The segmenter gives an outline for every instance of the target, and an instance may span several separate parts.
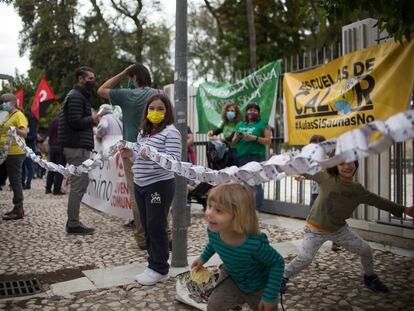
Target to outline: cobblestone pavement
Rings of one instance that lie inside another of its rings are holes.
[[[44,181],[38,179],[33,181],[32,190],[25,190],[25,219],[0,223],[0,280],[8,280],[19,277],[35,276],[40,280],[45,291],[50,288],[50,284],[81,277],[83,270],[146,262],[146,252],[139,250],[134,242],[131,230],[122,227],[124,221],[86,207],[81,207],[81,220],[86,224],[96,228],[97,232],[90,236],[70,236],[65,234],[66,208],[67,196],[44,195]],[[390,287],[391,292],[387,294],[374,293],[365,288],[362,283],[359,258],[345,251],[336,252],[319,252],[310,267],[289,282],[289,289],[287,294],[283,296],[285,310],[414,310],[414,258],[405,257],[382,251],[374,251],[375,268],[380,277]],[[95,310],[99,311],[120,310],[195,310],[174,300],[175,294],[175,279],[151,287],[143,287],[135,283],[117,287],[82,292],[66,296],[34,297],[25,300],[0,302],[0,310]],[[206,242],[206,229],[201,210],[194,210],[192,217],[192,223],[188,231],[188,256],[199,254]],[[299,232],[262,224],[261,229],[268,234],[271,243],[300,239],[303,235]],[[0,191],[0,213],[2,214],[11,208],[11,191]]]

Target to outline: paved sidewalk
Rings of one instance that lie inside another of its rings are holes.
[[[41,282],[44,290],[38,297],[25,297],[0,301],[0,310],[178,310],[195,310],[175,301],[175,278],[152,287],[144,287],[134,282],[132,278],[146,267],[146,252],[138,249],[132,236],[132,231],[123,227],[123,220],[96,211],[87,207],[81,207],[81,219],[87,225],[93,226],[98,230],[94,236],[70,236],[65,234],[66,208],[67,196],[44,195],[44,181],[34,179],[33,190],[25,190],[25,207],[26,217],[22,220],[0,223],[0,281],[22,277],[36,276]],[[395,249],[391,251],[373,242],[375,267],[377,272],[392,291],[388,294],[376,294],[366,289],[361,281],[359,257],[342,250],[337,253],[330,251],[328,244],[319,252],[311,266],[305,270],[289,283],[289,291],[283,298],[286,310],[414,310],[414,257],[413,252]],[[261,214],[261,229],[268,234],[269,240],[280,253],[289,261],[297,251],[301,241],[303,222],[298,220]],[[192,210],[192,221],[188,235],[188,256],[198,256],[206,242],[206,228],[201,209],[195,206]],[[0,194],[0,214],[8,211],[11,205],[12,192],[2,190]],[[174,276],[184,269],[171,268],[171,275]]]

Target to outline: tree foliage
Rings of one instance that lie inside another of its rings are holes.
[[[133,62],[139,62],[148,66],[153,74],[153,80],[156,85],[163,85],[173,82],[173,72],[169,48],[171,42],[169,29],[165,26],[153,23],[144,9],[144,4],[142,0],[110,0],[104,1],[90,0],[91,10],[79,10],[80,6],[77,0],[15,0],[14,5],[23,23],[23,29],[20,34],[20,53],[30,52],[31,66],[29,76],[33,82],[38,81],[43,75],[49,81],[60,102],[76,81],[73,74],[76,68],[82,65],[86,65],[94,68],[98,85],[120,71]],[[92,104],[95,108],[102,103],[101,99],[95,97]],[[145,5],[157,8],[157,2],[147,1]]]
[[[33,81],[40,80],[41,76],[45,75],[48,80],[51,81],[53,89],[60,99],[66,92],[70,89],[73,83],[73,76],[74,68],[80,64],[79,49],[79,39],[74,30],[74,24],[73,20],[76,10],[77,0],[54,1],[32,0],[16,0],[15,6],[23,22],[23,29],[20,34],[20,53],[30,52],[31,67],[29,74]]]
[[[191,36],[189,51],[191,63],[199,78],[208,76],[220,80],[231,77],[238,78],[246,73],[249,66],[249,42],[248,25],[245,1],[230,0],[218,1],[211,1],[205,0],[201,9],[190,11],[189,20],[189,32]],[[313,41],[318,40],[321,45],[320,35],[323,34],[326,40],[333,40],[329,29],[321,26],[321,22],[326,23],[325,18],[319,6],[316,11],[309,2],[304,0],[276,0],[272,1],[260,0],[253,1],[256,38],[257,68],[265,64],[280,58],[300,53],[305,46],[317,45]]]
[[[133,62],[141,62],[148,66],[153,75],[154,85],[161,86],[173,82],[173,69],[170,50],[171,44],[171,31],[162,23],[154,23],[150,11],[159,10],[159,1],[139,0],[89,0],[91,10],[80,9],[78,0],[0,0],[0,2],[14,5],[23,22],[20,40],[20,52],[30,52],[31,67],[29,74],[34,90],[25,94],[33,94],[40,78],[44,75],[61,101],[74,82],[73,71],[80,65],[88,65],[96,70],[98,85]],[[378,18],[380,29],[385,29],[398,39],[408,36],[413,29],[414,19],[411,18],[414,2],[409,0],[380,1],[356,0],[309,0],[253,0],[256,38],[257,67],[280,58],[298,54],[305,49],[320,47],[340,40],[342,26],[362,18],[369,17]],[[190,6],[188,23],[189,37],[188,53],[192,77],[216,80],[238,79],[249,72],[249,42],[248,25],[245,0],[205,0],[201,6],[189,1]],[[100,100],[96,99],[94,106],[101,104]]]
[[[173,82],[173,73],[169,48],[171,41],[171,34],[168,28],[162,24],[152,22],[151,17],[148,12],[151,10],[159,10],[159,3],[155,1],[129,0],[110,0],[111,7],[115,12],[115,14],[105,14],[104,10],[105,6],[95,0],[90,0],[93,7],[91,14],[83,19],[84,23],[84,29],[88,31],[88,35],[83,38],[84,45],[92,45],[94,52],[89,53],[89,60],[97,64],[93,67],[99,69],[98,73],[104,80],[125,68],[129,64],[136,62],[146,65],[151,71],[154,84],[160,86]],[[81,50],[86,52],[90,50],[86,47]],[[105,59],[108,60],[104,66]]]
[[[410,0],[379,1],[357,0],[260,0],[253,0],[256,37],[257,67],[279,58],[295,56],[303,51],[335,43],[341,40],[341,28],[345,25],[369,17],[378,19],[379,28],[386,30],[397,39],[408,38],[414,27],[414,20],[411,15],[414,10],[414,1]],[[247,74],[249,66],[249,47],[248,26],[245,0],[204,0],[204,5],[200,8],[191,8],[189,16],[189,28],[190,38],[189,55],[192,68],[198,78],[221,80],[240,77]]]
[[[381,31],[385,30],[398,41],[402,41],[404,38],[410,41],[410,36],[414,29],[414,20],[413,16],[414,8],[414,1],[410,0],[394,0],[390,1],[384,0],[371,1],[367,0],[338,0],[334,1],[332,0],[324,1],[320,0],[316,3],[325,9],[329,21],[336,23],[336,22],[345,20],[350,14],[357,15],[365,15],[364,17],[370,17],[378,20],[378,26]]]

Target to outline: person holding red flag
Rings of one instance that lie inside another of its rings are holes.
[[[40,82],[32,103],[31,110],[31,111],[36,119],[39,120],[42,110],[46,110],[45,109],[41,109],[41,103],[49,101],[55,99],[55,95],[53,91],[49,85],[44,77],[43,77]]]
[[[14,95],[15,95],[17,99],[17,103],[18,103],[17,105],[19,109],[23,110],[24,108],[23,101],[23,97],[24,93],[22,88],[18,90]]]

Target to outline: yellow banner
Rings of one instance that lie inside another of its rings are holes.
[[[410,42],[406,42],[402,45],[393,41],[389,41],[382,44],[346,55],[331,62],[315,69],[300,73],[285,73],[283,82],[284,94],[285,140],[290,144],[307,145],[311,136],[316,134],[324,136],[328,139],[338,136],[347,131],[378,119],[385,119],[408,108],[411,94],[414,86],[414,35]]]

